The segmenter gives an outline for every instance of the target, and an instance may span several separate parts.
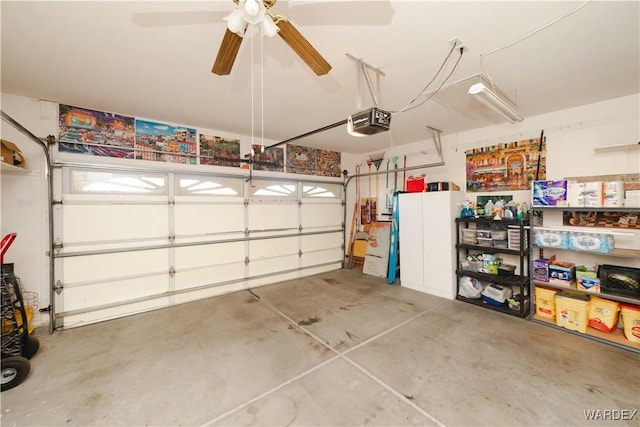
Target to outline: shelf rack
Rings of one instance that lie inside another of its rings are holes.
[[[512,219],[496,220],[490,217],[482,217],[478,218],[456,218],[456,256],[457,266],[456,273],[458,291],[461,276],[466,276],[478,279],[485,283],[489,282],[516,287],[520,296],[519,303],[519,310],[511,309],[506,302],[502,305],[498,306],[486,303],[480,298],[468,298],[461,296],[456,291],[456,299],[462,301],[518,317],[525,318],[529,316],[531,304],[530,281],[528,272],[530,267],[529,226],[528,220],[520,220]],[[518,258],[518,274],[504,276],[475,271],[466,270],[461,268],[461,261],[470,253],[482,253],[511,255]],[[479,226],[483,229],[513,230],[518,229],[520,242],[518,249],[475,244],[461,243],[461,229],[475,228]]]
[[[589,327],[586,333],[570,330],[557,325],[550,319],[540,316],[533,309],[532,321],[573,334],[635,352],[640,354],[640,343],[635,343],[626,339],[622,330],[616,329],[610,333],[605,332]],[[536,246],[532,238],[530,242],[530,249],[533,254],[534,248],[539,251],[540,257],[544,257],[544,251],[581,253],[604,258],[618,258],[632,261],[640,259],[640,249],[626,249],[616,248],[608,253],[548,247]],[[580,295],[593,296],[627,304],[640,305],[640,298],[636,298],[607,293],[597,293],[580,290],[574,287],[562,285],[531,279],[531,296],[534,286],[541,286]],[[539,207],[533,206],[531,212],[532,216],[542,216],[544,212],[605,212],[640,213],[640,208],[610,207],[595,208],[591,207]],[[583,227],[575,225],[563,227],[548,227],[531,225],[531,230],[540,229],[551,229],[583,232]],[[590,228],[586,232],[598,232],[614,234],[634,234],[626,229],[620,230],[616,229]],[[532,307],[535,307],[535,301],[532,301]],[[639,234],[640,230],[636,230]]]

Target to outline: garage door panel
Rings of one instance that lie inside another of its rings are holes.
[[[160,250],[139,251],[71,257],[63,258],[63,283],[103,281],[107,279],[134,275],[157,274],[163,267],[167,275],[169,270],[167,266],[169,254],[169,249],[158,249]]]
[[[343,236],[342,231],[338,233],[333,233],[323,234],[304,236],[301,237],[301,245],[303,253],[309,251],[314,250],[334,248],[341,248],[343,244]]]
[[[263,258],[270,258],[284,255],[297,254],[299,250],[298,245],[298,237],[289,237],[287,238],[283,238],[251,241],[249,244],[249,257],[251,261]]]
[[[284,270],[295,269],[298,265],[299,259],[298,255],[292,255],[290,256],[280,257],[273,259],[251,261],[249,265],[250,276],[269,274]]]
[[[71,328],[101,321],[113,319],[144,312],[169,306],[169,300],[166,296],[161,298],[129,304],[123,306],[104,309],[94,311],[85,313],[68,315],[64,317],[64,324],[65,328]]]
[[[236,231],[242,231],[245,229],[244,220],[244,205],[239,204],[233,205],[224,205],[220,204],[210,205],[196,204],[198,205],[182,205],[176,204],[175,209],[175,230],[177,236],[184,236],[211,233],[224,233]]]
[[[178,270],[175,276],[175,290],[182,290],[221,283],[238,279],[244,277],[245,265],[243,261],[236,264],[212,267],[182,272]]]
[[[298,228],[298,204],[250,204],[248,208],[249,230],[263,230],[283,228]]]
[[[156,171],[131,168],[67,165],[62,161],[62,173],[55,174],[54,187],[62,203],[54,207],[54,237],[60,244],[54,255],[54,279],[64,290],[54,297],[57,327],[71,327],[132,314],[314,274],[328,269],[317,264],[330,263],[329,269],[341,268],[344,212],[342,202],[342,183],[317,183],[294,179],[255,179],[248,183],[243,176],[218,175],[199,170],[189,172],[180,170]]]
[[[187,268],[201,267],[232,262],[240,260],[244,261],[245,253],[245,242],[231,242],[229,243],[222,243],[207,245],[203,245],[188,247],[180,247],[175,249],[176,270]]]
[[[246,285],[242,282],[238,283],[219,286],[201,290],[186,293],[182,294],[177,294],[174,299],[176,304],[190,302],[222,295],[233,292],[241,290],[246,289]]]
[[[156,238],[168,235],[167,230],[168,206],[164,205],[127,205],[63,205],[63,242],[71,243],[113,240],[124,240]]]
[[[303,267],[307,267],[312,266],[317,264],[321,264],[329,262],[337,262],[341,261],[342,257],[342,249],[328,249],[320,251],[308,253],[304,253],[301,259],[301,263]]]
[[[153,295],[161,295],[167,291],[169,284],[169,274],[163,276],[159,275],[129,280],[116,281],[105,283],[101,283],[79,287],[65,287],[64,311],[70,311],[84,309],[90,309],[117,302],[124,303],[133,299]]]
[[[301,207],[301,223],[303,228],[316,227],[340,227],[343,221],[343,208],[341,204],[305,204],[303,203]]]

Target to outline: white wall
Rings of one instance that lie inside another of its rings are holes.
[[[597,154],[592,149],[597,146],[638,142],[640,138],[640,94],[528,118],[523,122],[515,125],[505,124],[462,133],[442,136],[442,142],[445,166],[411,171],[406,175],[426,173],[428,181],[451,181],[465,188],[465,149],[540,136],[543,128],[547,137],[547,179],[575,176],[626,173],[640,173],[640,151],[620,152]],[[1,234],[17,231],[18,238],[7,254],[4,262],[14,262],[27,290],[39,292],[41,307],[49,304],[48,240],[46,167],[42,149],[15,130],[3,120],[1,128],[2,138],[10,140],[17,144],[26,156],[29,173],[17,175],[1,172]],[[56,132],[57,109],[54,103],[2,94],[2,110],[39,137],[43,137]],[[407,167],[440,161],[431,139],[419,143],[391,146],[385,150],[385,158],[379,170],[386,170],[386,160],[399,156],[399,167],[403,167],[403,157],[407,155]],[[368,171],[366,162],[368,155],[343,154],[342,168],[348,170],[350,176],[355,174],[355,165],[362,164],[362,172]],[[353,179],[348,185],[347,212],[347,237],[349,231],[355,192],[355,183]],[[516,200],[530,200],[530,191],[521,191],[514,194]],[[368,193],[368,179],[364,177],[361,181],[361,195]],[[378,181],[381,194],[385,190],[386,178],[383,174]],[[248,140],[245,136],[241,141],[242,153],[248,152]],[[372,187],[376,184],[372,178]]]
[[[426,173],[428,181],[452,181],[465,190],[465,151],[472,148],[538,137],[544,128],[547,146],[546,179],[559,179],[581,176],[640,173],[640,150],[604,153],[596,154],[593,147],[640,142],[640,93],[602,102],[527,118],[523,122],[512,125],[508,123],[456,134],[443,135],[441,139],[445,166],[407,171],[407,176]],[[385,149],[385,158],[379,170],[386,170],[386,161],[396,156],[400,158],[398,167],[403,167],[403,159],[406,154],[408,167],[438,162],[439,158],[431,139],[416,143],[391,146]],[[369,153],[364,155],[343,154],[343,169],[348,169],[350,177],[355,174],[356,165],[360,164],[362,173],[368,172],[367,163]],[[347,228],[350,228],[350,221],[355,199],[355,180],[351,179],[347,191]],[[512,193],[516,201],[530,201],[530,191],[517,191]],[[360,179],[362,197],[367,197],[369,179],[365,177]],[[384,195],[387,177],[383,174],[379,179],[380,191]],[[474,201],[476,196],[490,193],[473,193],[466,196]],[[372,180],[372,186],[375,194],[375,180]]]

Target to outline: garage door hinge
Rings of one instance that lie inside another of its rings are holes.
[[[244,206],[247,207],[248,207],[249,203],[249,199],[245,199],[244,202]]]
[[[302,204],[302,200],[298,200],[298,206],[300,207]]]
[[[175,244],[175,235],[169,235],[168,237],[170,244]]]
[[[301,233],[303,229],[302,225],[299,225],[299,232]]]
[[[248,265],[250,262],[248,255],[246,258],[245,256],[245,265]]]
[[[171,266],[169,270],[169,274],[172,279],[175,275],[175,271],[176,273],[174,266]]]
[[[54,205],[62,205],[63,203],[63,201],[61,200],[52,200],[51,204]]]
[[[246,227],[244,231],[245,237],[249,237],[250,233],[250,230],[247,228]]]
[[[302,249],[301,251],[300,249],[298,254],[299,258],[301,258],[303,254]]]
[[[55,283],[54,289],[57,295],[60,295],[64,288],[63,283],[59,280]]]

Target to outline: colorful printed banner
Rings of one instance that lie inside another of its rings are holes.
[[[466,188],[468,192],[482,192],[530,190],[532,181],[536,179],[541,180],[546,179],[546,146],[544,142],[540,146],[540,138],[517,141],[472,149],[466,151]]]
[[[342,153],[288,144],[287,147],[287,172],[291,173],[333,177],[340,177],[342,172],[341,169],[341,154]]]
[[[253,169],[258,170],[284,172],[284,149],[281,147],[275,147],[265,150],[262,154],[261,149],[261,145],[254,144],[252,148],[256,154],[255,160],[258,162],[253,164]]]
[[[207,165],[227,166],[238,167],[241,165],[240,158],[240,139],[228,139],[217,136],[208,136],[199,134],[200,164]]]
[[[59,104],[59,151],[73,153],[122,158],[133,158],[135,137],[134,128],[134,118],[126,116]]]
[[[136,129],[135,158],[140,159],[190,164],[196,164],[196,129],[182,127],[178,127],[166,124],[137,119],[135,122]]]

